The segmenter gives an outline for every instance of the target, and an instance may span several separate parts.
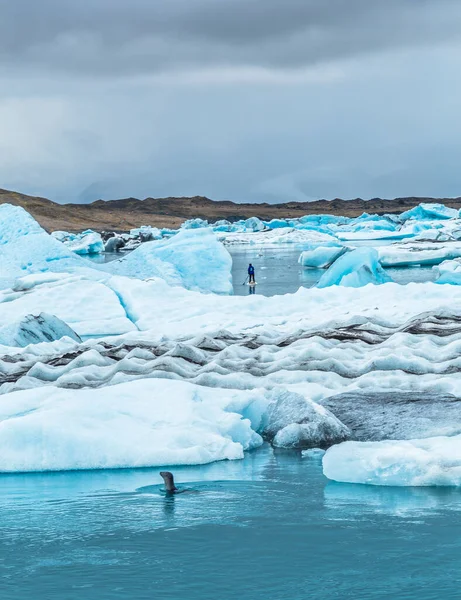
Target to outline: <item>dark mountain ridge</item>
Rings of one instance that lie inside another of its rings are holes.
[[[308,202],[292,202],[277,204],[262,203],[258,204],[242,203],[235,203],[231,201],[214,201],[202,196],[175,198],[148,198],[141,200],[134,198],[107,200],[98,200],[89,204],[58,204],[45,198],[30,196],[7,190],[0,190],[0,204],[9,203],[24,207],[47,231],[60,230],[75,232],[90,228],[100,231],[105,230],[125,231],[143,225],[177,228],[184,220],[195,218],[207,219],[211,222],[222,219],[234,221],[255,216],[265,220],[276,218],[295,218],[310,214],[331,214],[352,217],[356,217],[365,212],[373,214],[399,213],[412,208],[423,202],[438,202],[457,209],[461,209],[461,198],[440,198],[410,197],[391,199],[376,198],[368,200],[359,199],[345,200],[339,199]]]

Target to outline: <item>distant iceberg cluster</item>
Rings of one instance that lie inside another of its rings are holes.
[[[381,485],[461,485],[461,403],[460,382],[461,326],[461,222],[458,212],[440,205],[422,205],[399,215],[364,215],[355,219],[325,215],[267,221],[254,218],[239,222],[190,220],[177,231],[140,227],[124,234],[110,232],[46,233],[25,210],[5,204],[0,208],[0,472],[115,468],[196,464],[243,458],[244,452],[268,443],[277,448],[304,450],[323,448],[323,473],[335,481]],[[299,249],[299,263],[305,269],[324,269],[317,287],[275,297],[232,295],[231,245],[281,247],[286,244]],[[386,269],[420,265],[435,268],[438,282],[395,284]],[[90,262],[88,254],[118,253],[112,262]]]

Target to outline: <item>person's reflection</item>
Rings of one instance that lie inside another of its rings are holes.
[[[174,494],[167,494],[164,499],[163,506],[163,508],[165,516],[169,518],[174,517],[175,507],[175,498]]]
[[[254,285],[250,285],[249,288],[249,295],[251,295],[255,294],[256,289]]]

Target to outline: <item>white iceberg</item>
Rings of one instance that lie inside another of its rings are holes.
[[[239,414],[227,411],[226,407],[238,395],[242,404],[248,405],[258,397],[254,392],[221,391],[216,402],[216,391],[186,383],[164,380],[141,380],[95,390],[67,390],[53,387],[17,392],[3,396],[0,405],[0,472],[15,472],[138,467],[190,464],[203,464],[218,460],[243,458],[243,451],[262,444],[262,438],[252,430],[250,422]]]
[[[329,443],[320,437],[323,430],[329,436],[342,425],[325,410],[284,391],[263,392],[259,391],[216,390],[183,382],[164,379],[145,379],[97,389],[75,390],[52,387],[14,392],[3,396],[0,405],[0,472],[11,472],[139,467],[187,464],[203,464],[219,460],[243,459],[243,452],[261,445],[263,440],[257,432],[271,427],[275,433],[279,427],[285,426],[280,433],[286,442],[290,419],[301,417],[292,408],[303,401],[302,410],[304,419],[309,419],[312,435],[308,438],[290,435],[288,446],[296,445],[296,439],[311,447],[314,441]],[[276,408],[267,416],[267,409],[275,404]]]
[[[405,267],[418,265],[425,266],[430,266],[437,265],[444,261],[461,257],[461,243],[457,242],[440,243],[422,242],[411,242],[399,245],[383,246],[377,248],[379,257],[379,261],[383,267]]]
[[[350,287],[360,287],[371,283],[376,285],[386,283],[392,281],[381,266],[378,259],[378,253],[376,249],[363,247],[354,250],[340,256],[326,272],[322,276],[317,284],[317,288],[323,288],[335,285]]]
[[[345,442],[329,449],[323,457],[323,473],[330,479],[341,482],[394,486],[461,486],[461,435],[450,437],[438,437],[415,440],[371,442]]]
[[[218,233],[218,237],[226,245],[244,245],[271,246],[283,244],[313,244],[326,245],[338,242],[337,238],[329,234],[310,229],[307,230],[290,227],[285,227],[252,233],[244,232]]]

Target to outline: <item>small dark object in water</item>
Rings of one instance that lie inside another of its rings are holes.
[[[170,494],[173,494],[179,490],[176,486],[175,487],[173,474],[170,472],[163,471],[159,473],[162,478],[163,478],[165,485],[166,492]]]

